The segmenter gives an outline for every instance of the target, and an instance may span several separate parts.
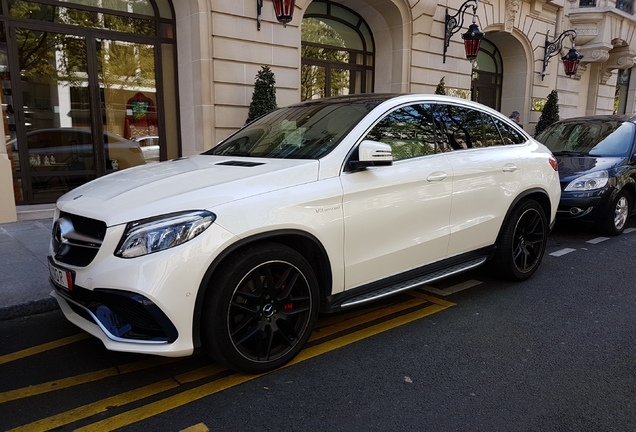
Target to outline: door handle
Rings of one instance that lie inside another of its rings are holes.
[[[502,169],[503,172],[514,172],[518,169],[516,165],[511,163],[504,165]]]
[[[427,181],[432,182],[436,182],[443,181],[447,176],[448,175],[444,172],[436,172],[432,173],[427,177]]]

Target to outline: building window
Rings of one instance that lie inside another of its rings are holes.
[[[633,0],[616,0],[616,8],[627,13],[632,13],[633,11]]]
[[[579,0],[579,7],[596,7],[596,0]]]
[[[2,102],[9,155],[12,161],[16,204],[52,203],[63,193],[94,178],[119,170],[176,156],[180,154],[179,143],[175,65],[175,23],[171,4],[166,0],[113,0],[106,2],[94,0],[52,0],[24,1],[8,1],[9,8],[0,14],[0,73],[2,77]]]
[[[503,75],[503,64],[501,56],[498,49],[488,40],[484,39],[480,45],[480,50],[476,59],[473,63],[471,90],[471,100],[479,102],[496,110],[500,111]]]
[[[315,99],[324,97],[360,93],[368,93],[373,91],[374,51],[374,43],[369,27],[361,17],[351,10],[329,1],[317,0],[312,2],[307,9],[302,22],[301,33],[302,44],[301,91],[301,100]]]
[[[623,69],[618,71],[617,82],[615,91],[614,110],[614,114],[626,114],[627,98],[629,89],[631,74],[631,69]]]

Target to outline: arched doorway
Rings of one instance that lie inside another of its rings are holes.
[[[503,76],[503,63],[501,55],[495,45],[484,38],[481,43],[479,52],[477,58],[473,63],[471,89],[471,99],[499,111],[501,110],[501,100]]]
[[[8,8],[0,13],[0,73],[2,77],[4,122],[7,149],[12,165],[16,204],[53,203],[60,195],[89,180],[121,169],[157,161],[179,153],[176,77],[174,72],[175,58],[174,14],[169,0],[116,0],[108,2],[108,7],[89,6],[94,3],[78,0],[7,1]]]
[[[327,0],[315,0],[309,6],[304,15],[301,29],[302,51],[301,78],[301,100],[305,100],[338,95],[373,92],[375,53],[373,37],[367,23],[354,11]]]

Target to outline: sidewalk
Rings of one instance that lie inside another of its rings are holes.
[[[52,226],[52,217],[47,219],[25,220],[19,222],[0,224],[0,321],[15,318],[22,317],[57,309],[57,302],[49,295],[52,289],[48,281],[48,271],[47,258]]]

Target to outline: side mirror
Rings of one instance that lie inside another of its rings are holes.
[[[634,154],[630,157],[629,162],[629,164],[634,165],[636,165],[636,154]]]
[[[352,161],[349,164],[355,169],[361,169],[373,166],[388,166],[392,165],[393,159],[392,150],[390,145],[383,143],[369,140],[365,140],[360,143],[358,150],[358,160]]]

